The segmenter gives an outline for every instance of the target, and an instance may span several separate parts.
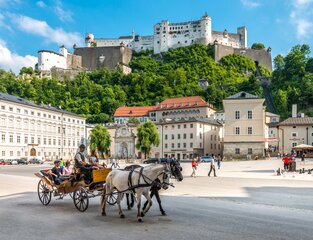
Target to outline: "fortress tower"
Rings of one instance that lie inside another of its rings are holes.
[[[201,34],[199,40],[199,42],[204,44],[207,45],[212,42],[212,28],[211,17],[208,16],[206,12],[205,15],[201,18],[200,22],[201,30]]]
[[[90,33],[87,33],[85,39],[85,46],[87,47],[91,47],[94,41],[94,35]]]

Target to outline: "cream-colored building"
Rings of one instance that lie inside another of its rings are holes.
[[[39,104],[17,97],[3,93],[0,93],[0,158],[5,159],[28,158],[57,159],[55,158],[72,159],[80,143],[84,142],[85,136],[85,118],[70,112],[57,108],[46,105]]]
[[[151,157],[174,157],[178,159],[191,159],[195,156],[199,156],[215,154],[221,154],[222,150],[222,124],[215,120],[211,119],[201,119],[192,117],[187,119],[169,120],[161,121],[157,123],[157,126],[160,137],[160,145],[157,147],[153,147],[151,153]]]
[[[263,157],[268,146],[267,140],[268,136],[268,128],[266,124],[265,112],[263,104],[265,100],[257,96],[244,92],[240,92],[223,100],[223,103],[225,114],[224,149],[223,155],[228,159],[235,158],[253,158],[256,156]]]
[[[307,117],[301,116],[299,117],[293,117],[289,118],[284,121],[279,123],[278,125],[278,129],[279,145],[278,147],[280,152],[285,153],[289,153],[293,149],[291,148],[301,144],[313,145],[313,117]]]

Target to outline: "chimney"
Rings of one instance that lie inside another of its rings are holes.
[[[296,118],[297,116],[297,104],[292,104],[292,118]]]

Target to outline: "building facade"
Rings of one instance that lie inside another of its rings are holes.
[[[0,132],[1,136],[0,145],[0,158],[7,159],[28,158],[41,158],[46,160],[59,158],[68,159],[72,159],[78,148],[79,144],[83,142],[85,138],[85,118],[58,108],[34,103],[21,98],[6,94],[0,92]]]
[[[268,149],[268,144],[267,140],[268,136],[268,128],[266,124],[265,114],[264,105],[263,107],[264,100],[254,95],[244,92],[240,92],[223,100],[223,103],[225,114],[224,149],[224,155],[227,159],[238,158],[247,158],[264,157],[266,149]]]
[[[213,155],[222,154],[222,124],[215,120],[211,119],[201,119],[192,117],[187,119],[171,120],[166,120],[156,123],[160,137],[160,146],[152,148],[151,155],[153,157],[174,157],[181,160],[186,159],[191,159],[196,156]]]
[[[212,31],[212,19],[206,13],[200,20],[176,23],[171,23],[168,21],[162,21],[154,25],[153,35],[149,36],[135,36],[134,31],[133,31],[131,36],[123,36],[116,39],[108,38],[109,39],[101,38],[94,38],[93,34],[89,33],[86,35],[85,42],[86,47],[98,46],[96,47],[120,46],[121,44],[137,52],[145,50],[153,50],[155,54],[168,51],[171,48],[175,48],[187,46],[198,43],[207,45],[214,42],[220,44],[236,48],[247,48],[247,29],[244,27],[238,27],[236,33],[228,33],[227,29],[222,32]]]
[[[283,153],[290,153],[292,149],[292,147],[294,147],[301,144],[313,145],[313,117],[308,117],[302,116],[300,115],[299,117],[295,116],[287,119],[279,123],[277,126],[278,135],[279,139],[279,143],[278,147],[280,152]]]

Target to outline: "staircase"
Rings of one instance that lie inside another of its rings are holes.
[[[274,102],[269,89],[269,86],[271,82],[271,77],[262,76],[261,71],[260,73],[259,67],[260,66],[256,65],[256,69],[255,74],[256,78],[260,80],[260,85],[262,86],[266,102],[267,107],[270,112],[276,114],[277,114],[276,108],[274,104]]]

